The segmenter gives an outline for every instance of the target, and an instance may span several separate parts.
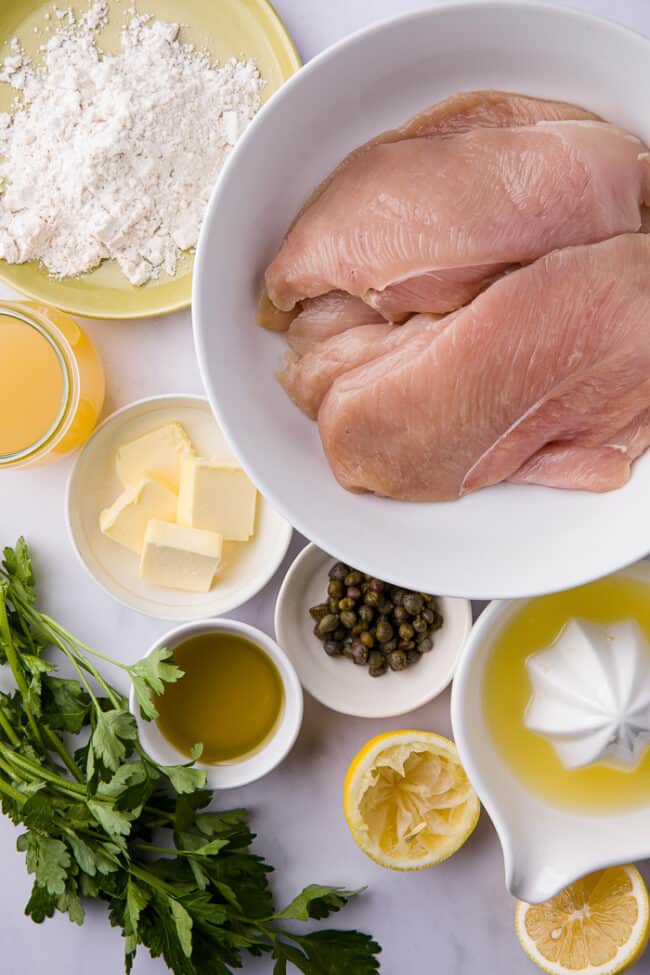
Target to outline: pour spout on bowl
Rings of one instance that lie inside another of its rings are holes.
[[[529,841],[526,847],[511,857],[506,856],[505,868],[507,890],[516,898],[531,903],[541,903],[553,897],[576,879],[576,870],[566,870],[566,864],[562,868],[552,862],[547,848],[533,849]]]

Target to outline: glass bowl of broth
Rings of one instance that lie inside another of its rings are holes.
[[[142,716],[132,687],[130,697],[130,706],[138,724],[141,741],[152,758],[161,765],[180,764],[191,760],[195,745],[203,745],[196,766],[206,771],[208,788],[219,789],[243,786],[265,775],[284,759],[294,744],[301,726],[303,709],[302,689],[293,665],[278,645],[262,631],[238,621],[214,619],[194,622],[171,630],[161,638],[149,652],[161,647],[173,650],[175,662],[184,674],[176,683],[165,685],[165,692],[154,699],[159,718],[148,722]]]
[[[27,301],[0,302],[0,470],[34,465],[53,461],[75,450],[87,440],[96,424],[104,399],[104,372],[98,353],[88,336],[71,317],[53,308]]]

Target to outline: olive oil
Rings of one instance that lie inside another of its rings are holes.
[[[530,600],[505,621],[488,651],[483,680],[483,707],[485,721],[495,746],[517,780],[532,791],[555,805],[585,812],[619,811],[650,804],[650,748],[634,770],[624,770],[601,764],[570,770],[566,769],[548,740],[527,728],[524,722],[525,712],[531,696],[531,686],[525,663],[528,656],[553,644],[569,621],[576,618],[607,625],[628,619],[635,619],[650,642],[650,585],[623,575],[616,575],[575,589]]]
[[[189,757],[194,744],[201,741],[204,745],[200,761],[207,764],[229,763],[242,759],[261,748],[274,732],[284,706],[284,692],[281,677],[274,663],[264,651],[252,642],[236,634],[207,632],[187,640],[174,648],[175,661],[185,674],[177,683],[167,685],[164,695],[155,697],[158,714],[157,724],[164,737],[179,751]]]

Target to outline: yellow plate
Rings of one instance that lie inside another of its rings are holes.
[[[263,101],[267,100],[301,65],[298,53],[280,18],[267,0],[138,0],[138,12],[154,14],[159,19],[184,24],[184,36],[198,46],[209,49],[213,57],[222,60],[232,56],[253,58],[267,83],[263,92]],[[177,274],[172,278],[164,276],[141,287],[131,286],[114,261],[106,261],[94,271],[81,277],[59,280],[52,278],[42,266],[34,262],[14,266],[0,260],[0,280],[27,296],[56,306],[68,312],[92,318],[131,319],[161,315],[190,305],[193,255],[187,254],[182,257]],[[46,13],[52,14],[55,3],[38,0],[0,0],[0,58],[6,57],[10,39],[17,35],[28,54],[35,55],[45,36]],[[111,24],[99,37],[101,47],[115,51],[127,1],[109,0]],[[0,83],[0,111],[8,111],[15,95],[9,85]],[[90,5],[86,3],[72,3],[75,10],[84,10]],[[59,0],[58,6],[68,7],[66,0]]]

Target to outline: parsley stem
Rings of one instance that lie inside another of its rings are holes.
[[[115,708],[125,699],[123,695],[109,684],[86,656],[86,652],[97,657],[108,663],[128,672],[130,668],[94,650],[73,636],[54,620],[44,614],[37,614],[46,633],[60,648],[67,652],[73,653],[80,665],[96,680],[106,693]]]
[[[21,805],[22,805],[26,802],[28,797],[7,783],[0,777],[0,794],[5,795]]]
[[[45,614],[39,614],[42,620],[59,633],[65,640],[81,650],[107,663],[127,672],[130,672],[130,667],[106,655],[87,645],[82,641],[68,633],[58,622]]]
[[[0,770],[4,771],[7,775],[16,780],[26,783],[32,782],[31,781],[30,777],[12,767],[9,763],[0,758]]]
[[[29,690],[22,667],[19,660],[8,619],[6,601],[8,587],[4,583],[1,588],[0,609],[0,636],[4,644],[6,657],[19,689],[22,699],[22,704],[36,742],[44,748],[40,731],[28,702],[29,698]]]
[[[96,710],[101,711],[100,705],[94,692],[82,669],[77,661],[76,657],[63,644],[59,644],[60,648],[65,655],[69,660],[74,668],[78,676],[80,681],[83,685],[92,701]]]
[[[0,726],[4,731],[9,741],[14,747],[18,747],[20,742],[18,737],[7,718],[1,706],[0,707]]]
[[[133,845],[142,851],[156,853],[164,855],[193,857],[193,855],[197,855],[195,851],[172,848],[159,847],[141,842],[139,842]],[[200,858],[202,854],[198,854]]]
[[[72,782],[34,762],[0,742],[0,756],[4,757],[5,762],[15,769],[36,779],[47,782],[62,792],[84,800],[88,798],[88,791],[84,785]],[[99,791],[90,798],[96,800],[113,804],[114,798]]]
[[[66,747],[55,732],[50,728],[45,726],[45,732],[47,740],[57,753],[65,765],[68,770],[78,782],[83,782],[83,777]]]

